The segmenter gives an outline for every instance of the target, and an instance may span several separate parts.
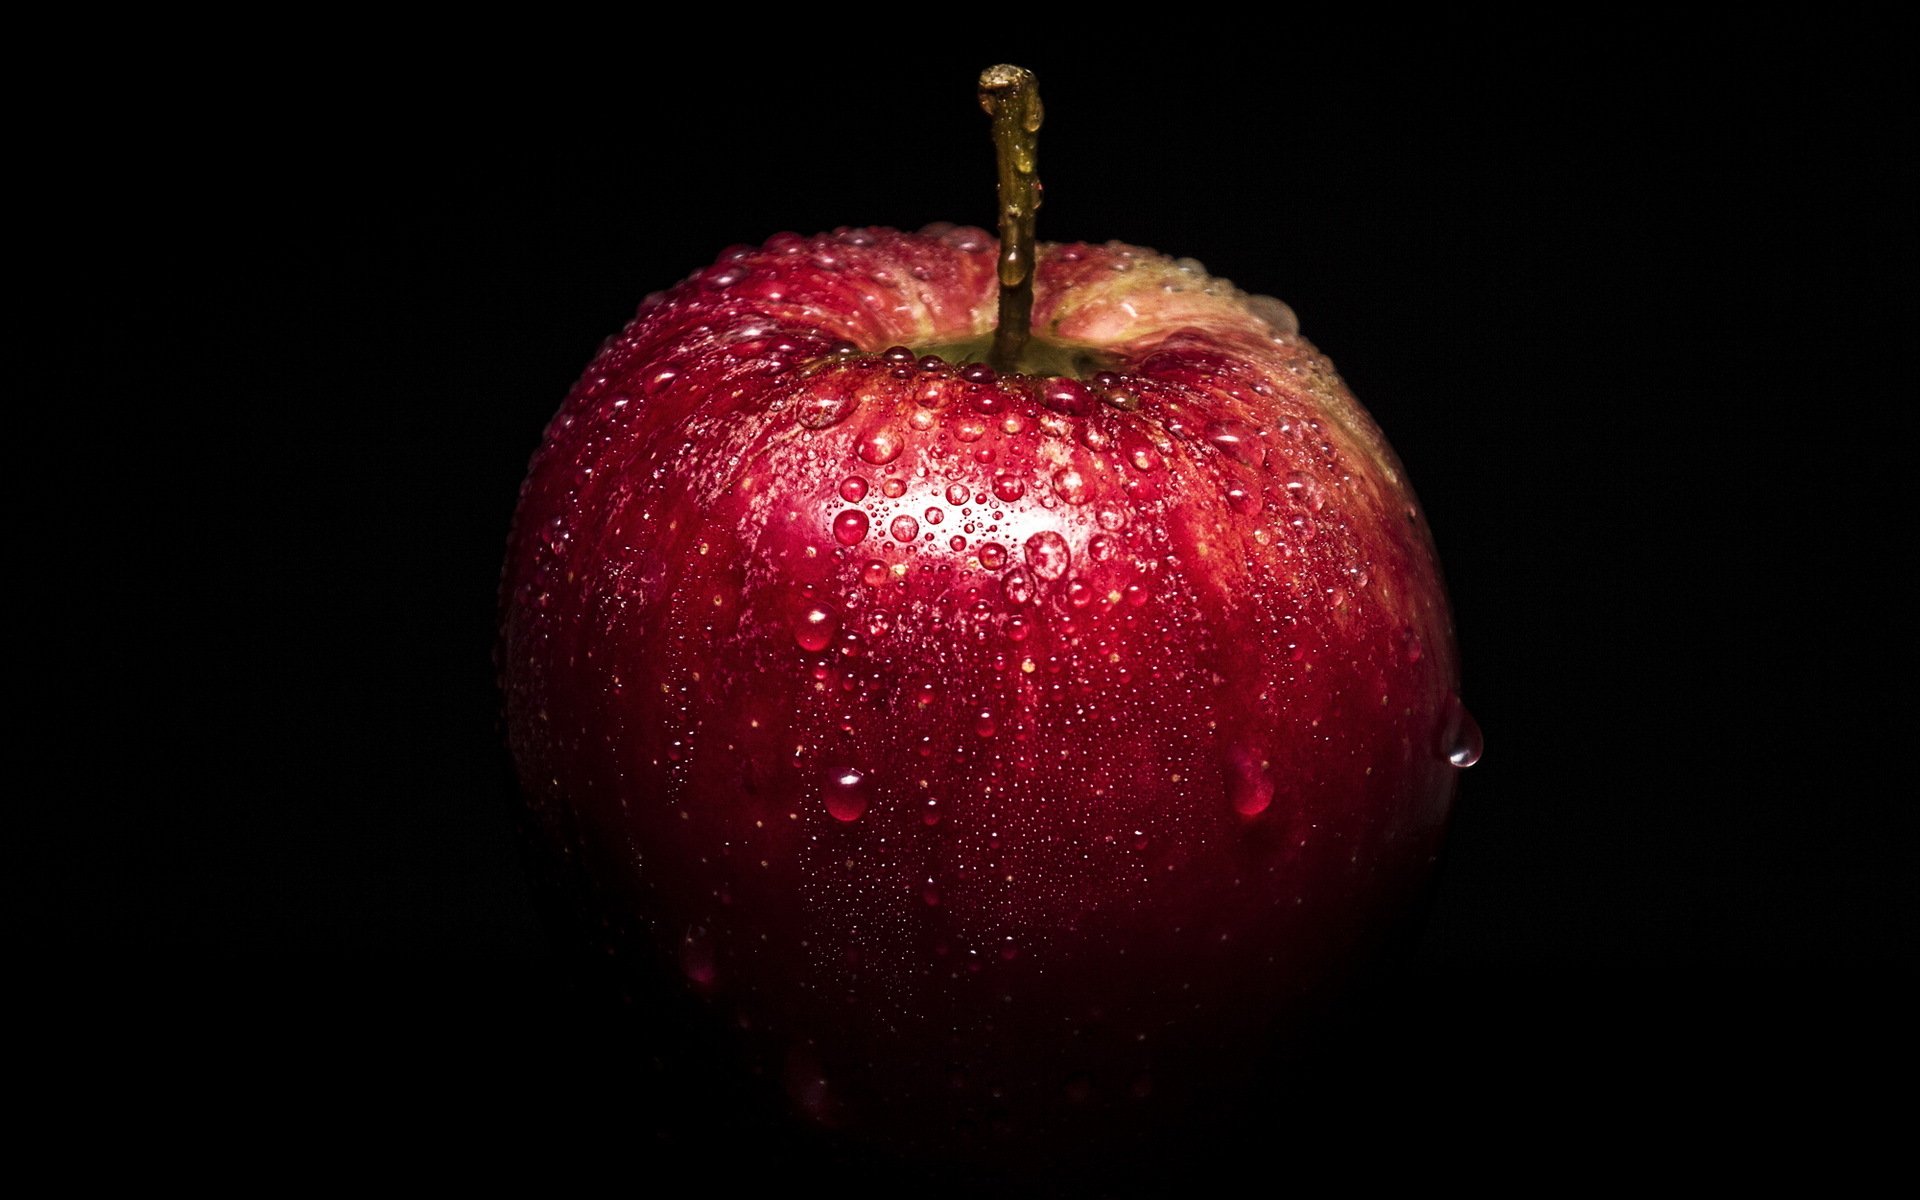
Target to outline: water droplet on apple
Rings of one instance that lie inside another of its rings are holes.
[[[1224,774],[1228,797],[1236,812],[1247,817],[1257,816],[1270,806],[1274,791],[1274,783],[1263,757],[1247,747],[1236,746],[1227,752]]]
[[[1007,563],[1007,552],[1004,546],[995,542],[986,542],[980,547],[979,556],[982,567],[991,570],[998,570]]]
[[[809,429],[819,430],[831,427],[845,420],[860,405],[857,396],[848,392],[812,392],[802,397],[796,407],[796,418],[799,424]]]
[[[855,768],[847,767],[830,772],[824,790],[825,803],[831,817],[842,822],[851,822],[863,815],[870,803],[867,773]]]
[[[1089,540],[1087,548],[1089,556],[1096,561],[1106,561],[1111,558],[1114,550],[1114,539],[1106,533],[1094,534]]]
[[[1205,429],[1205,438],[1227,456],[1244,465],[1258,466],[1262,455],[1257,432],[1253,427],[1241,421],[1228,419],[1209,422]]]
[[[1098,403],[1098,399],[1094,391],[1078,380],[1066,377],[1054,377],[1045,381],[1041,387],[1040,396],[1042,403],[1051,410],[1070,416],[1084,416],[1094,411]]]
[[[968,490],[964,485],[956,483],[950,485],[944,492],[949,503],[956,506],[965,504],[970,496]]]
[[[1262,503],[1258,494],[1248,488],[1236,484],[1229,487],[1226,493],[1226,499],[1230,508],[1242,515],[1254,515],[1261,511]]]
[[[940,234],[940,240],[949,247],[964,253],[977,253],[988,249],[995,243],[992,235],[975,226],[956,226]]]
[[[883,495],[890,499],[896,499],[903,495],[906,489],[905,481],[895,478],[889,478],[882,483],[881,490]]]
[[[1267,324],[1276,338],[1289,338],[1299,333],[1298,317],[1290,306],[1274,297],[1262,294],[1257,294],[1244,297],[1244,304],[1252,314]]]
[[[988,738],[994,736],[997,731],[997,723],[993,713],[989,710],[982,710],[976,714],[974,722],[974,731],[979,737]]]
[[[905,440],[900,431],[883,426],[867,431],[859,440],[857,451],[862,460],[875,465],[883,465],[894,461],[902,452]]]
[[[894,518],[889,527],[890,534],[897,541],[904,543],[913,541],[919,535],[919,522],[910,515],[903,514]]]
[[[1284,482],[1287,496],[1292,501],[1314,511],[1319,511],[1324,507],[1325,499],[1323,490],[1317,481],[1311,476],[1301,472],[1295,471],[1287,473]]]
[[[804,650],[815,652],[826,649],[839,627],[838,613],[830,606],[822,604],[811,604],[800,610],[793,619],[792,627],[796,643]]]
[[[716,977],[715,960],[710,932],[703,926],[690,926],[683,937],[680,948],[680,960],[683,971],[689,981],[702,988],[711,987]]]
[[[982,362],[975,362],[964,367],[960,373],[962,378],[968,382],[978,384],[993,384],[997,378],[996,371],[989,365]]]
[[[1442,740],[1443,754],[1453,766],[1464,769],[1472,766],[1480,760],[1484,749],[1483,733],[1477,723],[1457,695],[1449,695],[1443,722],[1444,734]]]
[[[870,560],[862,566],[860,577],[862,582],[868,586],[877,588],[885,584],[889,576],[888,568],[884,563],[878,560]]]
[[[1020,498],[1026,488],[1024,482],[1019,476],[1002,471],[996,473],[992,483],[993,494],[1001,500],[1010,503]]]
[[[1065,501],[1070,504],[1084,504],[1089,498],[1089,488],[1084,476],[1078,469],[1067,467],[1055,472],[1052,480],[1055,492]]]
[[[1057,531],[1045,530],[1032,536],[1025,542],[1025,560],[1035,575],[1044,580],[1055,580],[1065,574],[1070,564],[1071,554],[1066,540]]]
[[[1117,531],[1125,527],[1129,520],[1125,509],[1113,503],[1104,503],[1096,509],[1096,521],[1103,530]]]
[[[1109,449],[1112,444],[1112,438],[1108,433],[1094,422],[1089,420],[1080,423],[1077,429],[1076,438],[1081,445],[1097,452]]]
[[[957,440],[970,443],[978,440],[984,436],[988,429],[987,422],[975,416],[968,416],[957,421],[954,426],[954,435]]]
[[[866,512],[860,509],[847,509],[838,514],[834,519],[832,525],[835,538],[843,545],[854,545],[866,538],[869,528],[869,518]]]
[[[936,525],[944,522],[945,516],[945,510],[936,506],[929,506],[923,514],[924,520],[930,525]]]
[[[1016,606],[1028,603],[1032,597],[1032,583],[1030,577],[1024,569],[1016,568],[1007,573],[1003,579],[1003,594],[1009,603]]]

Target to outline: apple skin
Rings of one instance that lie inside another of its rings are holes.
[[[737,249],[660,295],[598,353],[548,428],[518,502],[503,579],[500,662],[509,736],[536,848],[557,867],[579,920],[636,969],[671,972],[806,1117],[932,1154],[1130,1137],[1235,1082],[1404,931],[1430,879],[1456,787],[1448,749],[1470,736],[1445,593],[1427,525],[1387,442],[1284,308],[1153,252],[1116,244],[1043,246],[1035,278],[1034,335],[1083,354],[1092,377],[1003,376],[926,357],[926,349],[987,338],[996,316],[995,238],[979,229],[938,226],[916,234],[866,228]]]

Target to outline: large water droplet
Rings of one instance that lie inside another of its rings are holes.
[[[1253,817],[1270,807],[1274,791],[1274,784],[1266,762],[1260,754],[1246,747],[1234,747],[1227,753],[1224,773],[1228,797],[1235,810],[1243,816]]]
[[[1256,294],[1245,297],[1244,302],[1249,311],[1266,323],[1277,337],[1284,338],[1296,335],[1299,330],[1298,318],[1290,306],[1272,296]]]
[[[1324,490],[1315,478],[1299,471],[1288,472],[1284,482],[1287,496],[1294,502],[1313,511],[1323,510],[1325,503]]]
[[[1449,695],[1443,725],[1442,752],[1449,762],[1457,768],[1471,767],[1480,760],[1484,749],[1483,734],[1477,722],[1466,708],[1457,695]]]
[[[710,987],[716,978],[715,957],[710,933],[705,927],[691,926],[685,931],[680,948],[680,960],[683,971],[689,981],[702,988]]]
[[[822,650],[828,646],[839,627],[838,613],[830,606],[822,604],[811,604],[802,609],[793,619],[792,628],[796,643],[803,649],[813,653]]]
[[[1007,563],[1007,552],[1004,546],[995,542],[986,542],[980,547],[979,556],[982,567],[991,570],[998,570]]]
[[[849,823],[859,818],[867,809],[870,802],[867,773],[849,766],[831,773],[824,788],[826,808],[833,819]]]
[[[867,513],[860,509],[847,509],[838,514],[832,522],[835,539],[844,545],[854,545],[866,538],[869,528],[869,518]]]
[[[857,452],[864,461],[876,465],[884,465],[898,458],[904,446],[904,438],[899,431],[888,427],[881,427],[867,431],[860,439]]]
[[[799,424],[807,428],[816,430],[828,428],[845,420],[860,405],[857,396],[849,392],[811,392],[801,398],[796,406],[796,418]]]
[[[1016,568],[1007,573],[1003,579],[1003,594],[1009,603],[1016,606],[1028,603],[1032,596],[1032,579],[1024,569]]]
[[[919,535],[919,523],[913,516],[903,514],[894,518],[889,527],[890,534],[897,541],[904,543],[913,541]]]
[[[1084,504],[1089,499],[1089,490],[1086,478],[1078,469],[1067,467],[1055,472],[1052,479],[1055,492],[1068,504]]]
[[[859,502],[868,493],[868,482],[860,476],[849,476],[842,480],[839,486],[839,494],[849,502]]]
[[[1093,390],[1076,379],[1064,377],[1055,377],[1045,381],[1041,389],[1041,399],[1043,404],[1054,411],[1071,416],[1084,416],[1094,411],[1098,403],[1098,398]]]
[[[1045,530],[1032,536],[1025,542],[1025,557],[1034,574],[1044,580],[1055,580],[1065,574],[1070,564],[1071,554],[1066,539],[1056,531]]]
[[[969,492],[966,486],[955,482],[946,489],[945,494],[949,503],[956,506],[965,504],[969,497]]]
[[[1019,476],[1004,472],[996,472],[992,485],[992,491],[1000,500],[1010,503],[1018,499],[1025,492],[1025,483]]]
[[[1255,466],[1259,464],[1262,454],[1257,432],[1254,428],[1241,421],[1228,419],[1209,422],[1205,429],[1205,436],[1209,442],[1227,456],[1244,465]]]
[[[877,588],[885,584],[889,576],[889,572],[885,563],[878,560],[870,560],[862,566],[860,576],[862,582],[868,586]]]

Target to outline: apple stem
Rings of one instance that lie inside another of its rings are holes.
[[[988,68],[979,79],[979,99],[984,110],[991,116],[998,171],[999,227],[1001,247],[998,263],[999,315],[989,363],[997,372],[1015,371],[1030,334],[1034,268],[1036,213],[1041,201],[1041,189],[1036,173],[1037,134],[1042,124],[1043,111],[1034,74],[1025,68],[1004,64]]]

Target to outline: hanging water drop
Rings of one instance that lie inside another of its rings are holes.
[[[1483,734],[1477,722],[1466,708],[1457,695],[1449,695],[1443,724],[1442,753],[1453,766],[1464,769],[1477,763],[1483,754],[1484,746]]]

